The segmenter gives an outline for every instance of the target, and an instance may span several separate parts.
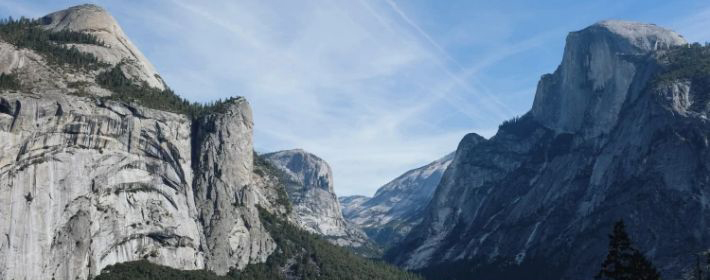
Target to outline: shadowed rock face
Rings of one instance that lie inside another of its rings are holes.
[[[375,195],[371,198],[357,196],[340,198],[344,216],[350,222],[356,225],[366,232],[369,237],[384,247],[388,247],[397,243],[417,224],[421,221],[425,210],[444,172],[451,162],[454,154],[453,153],[424,166],[407,172],[378,189]]]
[[[341,246],[360,247],[368,243],[365,235],[346,222],[343,217],[337,197],[333,191],[334,186],[332,172],[328,164],[323,160],[314,155],[301,150],[286,150],[263,155],[264,159],[283,172],[286,178],[286,190],[294,208],[294,217],[298,225],[311,232],[326,236],[334,243]]]
[[[388,258],[404,266],[415,269],[437,268],[447,263],[477,260],[478,264],[500,259],[525,266],[543,260],[547,265],[556,267],[564,279],[592,278],[607,250],[607,235],[615,221],[624,218],[634,242],[658,265],[665,278],[675,279],[692,264],[692,254],[710,247],[710,238],[707,234],[710,214],[704,202],[709,198],[708,133],[707,104],[691,104],[690,100],[707,103],[706,93],[685,79],[655,84],[651,78],[660,70],[658,57],[666,48],[686,42],[679,35],[653,25],[618,21],[605,21],[569,35],[562,63],[554,74],[542,76],[531,112],[516,120],[503,124],[495,136],[487,140],[473,134],[462,139],[452,162],[443,177],[426,212],[423,222],[410,233],[402,244],[388,253]]]
[[[585,29],[568,35],[562,63],[554,74],[543,76],[539,83],[532,110],[535,120],[549,128],[562,132],[579,133],[589,137],[595,137],[603,133],[608,133],[617,122],[622,106],[626,101],[637,98],[647,83],[653,70],[644,61],[644,57],[652,52],[687,43],[680,35],[654,25],[634,22],[613,20],[600,22]]]
[[[24,86],[21,91],[0,90],[0,279],[90,279],[110,264],[144,259],[179,269],[209,269],[224,275],[231,268],[241,268],[250,263],[264,262],[276,245],[260,223],[257,205],[275,214],[286,214],[286,207],[278,202],[278,179],[253,164],[251,108],[244,98],[238,98],[225,105],[224,109],[195,120],[185,116],[97,98],[68,95],[76,90],[67,85],[79,81],[85,82],[90,96],[104,96],[112,93],[97,86],[93,79],[96,72],[49,65],[41,55],[0,41],[0,70],[5,73],[15,73]],[[154,86],[163,86],[146,74],[154,70],[125,37],[109,14],[97,6],[83,5],[49,15],[45,22],[52,30],[71,29],[94,34],[111,46],[82,50],[94,53],[101,59],[111,62],[126,58],[135,59],[124,71],[136,70],[138,82],[145,81]]]

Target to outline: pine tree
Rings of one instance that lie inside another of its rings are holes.
[[[704,279],[703,278],[703,270],[700,261],[700,254],[696,255],[696,264],[694,273],[695,275],[695,279],[700,280]]]
[[[660,274],[638,249],[634,248],[626,231],[623,221],[618,221],[614,226],[613,232],[610,236],[609,248],[609,252],[606,258],[602,264],[602,268],[595,278],[599,280],[660,280]]]

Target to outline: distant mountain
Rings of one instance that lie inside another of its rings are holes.
[[[350,196],[343,196],[338,198],[340,203],[343,216],[347,219],[352,216],[359,211],[362,210],[362,204],[368,201],[371,197],[360,195],[352,195]]]
[[[325,164],[308,165],[315,173],[291,173],[297,176],[288,178],[253,152],[253,111],[245,98],[235,97],[209,105],[191,103],[178,96],[165,85],[149,62],[130,41],[107,10],[94,5],[80,5],[36,19],[2,20],[0,28],[0,279],[92,279],[104,271],[102,279],[149,279],[179,277],[194,279],[228,279],[234,274],[272,280],[274,275],[287,279],[338,279],[356,272],[367,278],[418,279],[394,267],[357,257],[291,224],[304,204],[292,205],[288,198],[301,194],[305,200],[321,198],[331,204],[313,213],[339,218],[340,210],[332,190],[330,171]],[[325,223],[305,224],[324,233],[338,235],[335,243],[355,243],[342,217]],[[295,179],[305,180],[302,190],[294,190]],[[318,190],[306,191],[306,187],[317,186]]]
[[[607,251],[607,235],[615,221],[623,219],[636,244],[658,267],[665,279],[677,279],[694,264],[694,254],[710,248],[710,160],[710,66],[710,47],[688,44],[678,33],[650,24],[622,21],[604,21],[568,35],[562,63],[554,73],[541,76],[532,110],[521,117],[503,123],[495,136],[487,140],[473,133],[463,138],[427,209],[422,222],[412,230],[401,244],[387,253],[387,258],[396,263],[442,279],[469,279],[472,274],[478,279],[591,279],[598,270]]]
[[[262,157],[283,173],[282,179],[285,183],[289,199],[293,206],[294,217],[297,224],[307,231],[324,236],[331,240],[334,244],[356,248],[368,244],[368,238],[356,228],[349,224],[343,217],[338,199],[334,191],[334,185],[332,171],[327,162],[312,154],[299,149],[264,154]]]
[[[424,166],[407,172],[381,187],[372,198],[358,196],[344,197],[340,199],[345,218],[365,231],[369,237],[382,246],[388,247],[400,241],[411,229],[415,225],[420,222],[427,204],[428,204],[444,172],[451,162],[454,154],[453,153]]]

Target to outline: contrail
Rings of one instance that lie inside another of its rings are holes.
[[[425,31],[401,10],[395,2],[391,0],[385,0],[388,4],[397,15],[408,25],[412,28],[449,61],[457,67],[459,71],[464,71],[465,68],[459,62],[452,58],[444,48],[439,44]],[[437,63],[454,81],[465,89],[478,95],[482,95],[477,91],[472,89],[470,85],[459,77],[460,76],[454,73],[443,63],[440,60],[436,59]],[[495,96],[485,93],[483,98],[487,98],[492,102],[494,106],[504,111],[509,115],[513,113],[513,110],[505,104],[501,102]]]

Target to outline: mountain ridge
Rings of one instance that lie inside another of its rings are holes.
[[[365,231],[369,237],[382,246],[389,247],[398,242],[421,220],[422,213],[432,196],[445,170],[451,162],[454,154],[452,153],[421,167],[407,171],[378,189],[373,197],[355,196],[340,198],[345,218]]]
[[[689,252],[700,251],[710,246],[701,232],[677,232],[673,228],[694,228],[705,224],[704,189],[708,181],[704,159],[707,154],[707,100],[703,83],[690,81],[683,77],[673,77],[663,82],[659,80],[668,67],[665,58],[697,47],[688,45],[680,35],[654,25],[621,21],[604,21],[568,35],[561,65],[554,73],[544,75],[539,82],[533,107],[526,115],[503,123],[495,136],[487,140],[474,134],[467,135],[460,143],[453,161],[445,173],[427,210],[423,222],[413,229],[401,244],[387,253],[386,258],[398,264],[433,275],[457,270],[494,280],[497,272],[517,273],[521,280],[537,273],[550,273],[549,279],[577,279],[580,275],[592,277],[597,266],[588,265],[601,262],[607,246],[606,234],[616,220],[623,218],[639,246],[645,249],[664,277],[681,277],[692,263]],[[700,103],[690,107],[688,100]],[[687,240],[682,244],[672,241],[679,239]]]
[[[82,5],[53,13],[38,20],[22,19],[2,21],[0,33],[0,139],[0,234],[0,279],[92,279],[109,265],[141,260],[182,270],[208,270],[220,275],[264,263],[281,248],[262,222],[261,211],[288,221],[291,206],[279,177],[255,158],[253,147],[253,119],[250,104],[241,96],[207,106],[186,101],[167,88],[149,63],[131,43],[111,16],[103,9],[94,5]],[[382,265],[381,269],[396,273],[397,269]],[[345,268],[349,266],[336,260],[334,265]],[[109,28],[91,28],[91,23]]]

